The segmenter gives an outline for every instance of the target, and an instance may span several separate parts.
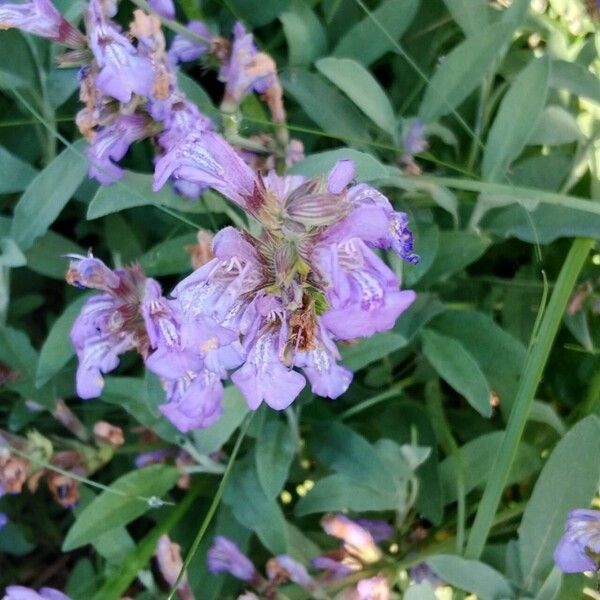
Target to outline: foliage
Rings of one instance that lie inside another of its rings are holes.
[[[206,554],[216,534],[232,538],[257,566],[282,553],[303,563],[335,547],[318,525],[325,512],[383,519],[395,527],[379,560],[312,593],[293,583],[279,590],[280,598],[332,597],[364,578],[384,573],[399,599],[428,600],[439,581],[458,598],[559,600],[578,597],[595,581],[557,571],[552,556],[569,510],[598,504],[600,440],[600,253],[600,185],[598,11],[583,1],[391,0],[238,0],[176,1],[177,22],[166,21],[171,40],[181,23],[200,18],[226,38],[236,20],[244,20],[259,47],[274,57],[283,87],[289,135],[302,141],[306,157],[287,171],[309,177],[327,174],[340,158],[354,159],[357,180],[375,185],[409,218],[420,263],[410,264],[383,250],[381,256],[418,298],[389,331],[340,347],[343,360],[355,379],[340,399],[322,399],[306,389],[286,411],[249,410],[237,389],[226,385],[223,418],[206,429],[181,434],[158,409],[164,398],[160,382],[133,353],[126,353],[97,400],[81,401],[75,391],[76,358],[68,334],[86,298],[63,282],[67,255],[92,252],[113,267],[137,262],[168,291],[193,269],[187,250],[199,229],[215,232],[230,224],[252,228],[245,215],[213,190],[190,202],[168,187],[152,192],[153,150],[149,141],[133,146],[123,162],[125,177],[103,187],[87,176],[86,146],[73,122],[79,106],[76,69],[57,68],[58,45],[14,30],[1,31],[0,84],[0,387],[2,419],[1,441],[48,482],[0,499],[9,523],[0,529],[0,584],[52,585],[76,599],[164,598],[175,585],[151,568],[156,545],[165,532],[182,547],[191,593],[201,599],[234,598],[244,587],[230,577],[207,573]],[[179,85],[226,133],[231,124],[217,106],[224,90],[210,63],[197,61],[184,66]],[[241,103],[236,137],[281,132],[254,94]],[[80,498],[74,509],[53,502],[53,480],[64,475]],[[111,445],[94,428],[101,421],[124,431],[125,445]],[[81,21],[82,3],[55,2],[72,23]],[[86,467],[80,471],[54,458],[76,451]],[[414,585],[411,568],[426,563],[431,580]],[[125,25],[138,2],[122,0],[117,19]],[[412,152],[410,134],[421,124],[427,144]]]

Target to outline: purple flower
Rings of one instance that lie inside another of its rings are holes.
[[[107,19],[104,14],[99,0],[91,0],[86,15],[86,27],[88,34],[90,48],[93,53],[99,68],[99,73],[95,81],[98,88],[101,92],[118,100],[123,103],[128,103],[134,93],[144,97],[149,97],[152,93],[154,78],[154,72],[151,61],[146,57],[138,55],[136,49],[131,43],[119,30],[116,25]]]
[[[394,529],[390,524],[385,521],[377,519],[356,519],[356,524],[369,532],[376,543],[389,539],[394,533]]]
[[[50,0],[33,0],[22,4],[0,3],[0,29],[17,28],[35,35],[55,41],[74,48],[85,47],[86,43],[85,36],[65,20]]]
[[[0,529],[1,529],[7,525],[9,521],[9,519],[7,515],[5,513],[1,512],[0,513]]]
[[[157,192],[170,177],[202,186],[212,187],[243,208],[251,210],[255,201],[255,189],[256,184],[254,174],[242,159],[220,135],[205,127],[202,122],[198,127],[176,141],[156,164],[153,188]]]
[[[147,352],[148,343],[141,308],[146,279],[140,267],[134,267],[112,271],[98,259],[91,257],[76,257],[71,263],[66,277],[67,282],[78,287],[87,287],[101,290],[105,293],[90,297],[85,303],[71,330],[71,341],[76,351],[79,361],[76,378],[78,395],[84,399],[100,396],[104,383],[102,375],[113,370],[118,366],[120,354],[135,348],[143,354]]]
[[[173,455],[172,451],[165,449],[158,449],[160,450],[155,450],[141,453],[134,458],[134,463],[137,468],[142,468],[149,465],[161,463],[167,458]]]
[[[309,574],[304,566],[294,559],[287,555],[280,555],[269,560],[267,564],[267,573],[270,580],[281,581],[290,581],[309,590],[315,589],[316,583]]]
[[[216,536],[207,556],[208,568],[214,574],[222,572],[226,572],[243,581],[250,582],[254,580],[259,575],[251,561],[241,552],[236,544],[230,540],[222,536]]]
[[[339,339],[351,339],[370,336],[377,332],[391,329],[399,316],[414,300],[416,295],[412,290],[400,291],[398,279],[385,263],[370,250],[362,240],[354,238],[346,242],[317,248],[316,259],[324,275],[328,279],[327,298],[331,307],[322,317],[325,327]]]
[[[180,140],[186,136],[190,131],[209,131],[213,129],[213,125],[209,118],[202,114],[194,104],[186,99],[181,92],[176,89],[164,100],[156,100],[151,103],[150,108],[151,114],[154,119],[163,123],[164,128],[158,139],[161,146],[167,152]]]
[[[396,212],[387,198],[382,194],[367,184],[360,184],[349,188],[348,193],[348,199],[351,205],[352,209],[346,218],[342,220],[325,233],[325,240],[360,238],[370,247],[390,249],[408,262],[415,264],[419,261],[419,257],[413,253],[413,236],[408,226],[408,216],[402,212]]]
[[[263,53],[259,53],[254,43],[252,34],[246,32],[245,27],[241,22],[237,22],[234,27],[233,36],[233,42],[229,59],[222,66],[219,72],[219,79],[226,83],[223,105],[224,110],[231,110],[236,108],[247,94],[254,92],[262,94],[276,82],[275,64],[269,56]]]
[[[96,133],[91,144],[86,150],[86,155],[90,163],[89,172],[90,177],[93,177],[103,185],[109,185],[120,179],[125,172],[115,163],[124,157],[133,142],[143,139],[148,135],[147,120],[140,115],[134,114],[119,116],[111,123]]]
[[[223,410],[222,405],[223,387],[220,379],[216,374],[204,369],[198,372],[190,372],[176,380],[164,379],[168,403],[159,406],[160,411],[183,433],[194,429],[205,428],[215,423],[222,415]],[[151,364],[147,363],[148,368],[152,369]]]
[[[6,588],[5,593],[4,600],[70,600],[70,598],[61,592],[51,588],[42,588],[37,592],[30,588],[18,585],[11,585]]]
[[[398,278],[366,244],[379,242],[390,230],[388,205],[373,205],[379,229],[346,227],[348,213],[358,209],[348,198],[347,186],[355,175],[352,161],[341,161],[327,178],[280,177],[273,173],[259,178],[242,168],[243,179],[231,177],[239,159],[223,139],[212,132],[188,135],[183,145],[189,145],[189,152],[180,152],[186,159],[202,150],[193,168],[187,164],[178,171],[156,169],[160,184],[175,171],[183,178],[215,187],[241,205],[261,223],[263,230],[257,238],[228,227],[214,238],[214,258],[180,283],[171,294],[178,305],[177,313],[184,316],[182,332],[203,316],[199,330],[189,332],[182,346],[184,353],[194,347],[196,355],[204,331],[215,330],[205,339],[210,340],[210,352],[201,355],[202,367],[224,378],[230,368],[243,365],[230,376],[254,411],[263,401],[276,410],[287,408],[305,386],[305,378],[293,368],[301,369],[310,382],[313,392],[334,399],[346,391],[352,380],[352,372],[337,364],[340,356],[334,341],[365,336],[392,328],[399,314],[415,299],[414,291],[400,291]],[[197,374],[201,368],[199,363],[187,369]],[[211,142],[218,142],[219,156],[215,152]],[[232,163],[231,170],[221,166]],[[161,354],[160,364],[167,365]]]
[[[336,580],[344,578],[361,568],[361,564],[356,561],[350,561],[342,562],[342,561],[327,555],[322,555],[311,560],[312,566],[316,569],[320,569],[326,571],[329,579]]]
[[[252,338],[248,344],[247,358],[243,366],[231,376],[233,383],[242,391],[250,408],[254,411],[264,400],[272,409],[281,410],[287,408],[305,386],[305,380],[303,376],[282,364],[280,356],[283,335],[287,331],[282,326],[279,331],[274,333],[265,332],[258,335],[256,339]]]
[[[377,575],[377,576],[360,581],[357,585],[357,600],[389,600],[391,596],[389,583],[386,577],[382,575]]]
[[[341,357],[332,338],[323,324],[322,319],[319,319],[318,335],[315,337],[314,348],[296,353],[294,365],[301,368],[309,380],[313,392],[321,396],[336,399],[347,390],[353,378],[352,372],[336,363]]]
[[[195,38],[193,39],[189,36],[178,34],[174,37],[168,52],[169,58],[174,64],[186,62],[191,62],[199,59],[205,55],[210,49],[210,41],[213,36],[205,24],[200,21],[192,21],[188,23],[187,28],[199,37],[206,38],[206,41],[201,41]]]
[[[172,0],[149,0],[149,4],[152,10],[161,16],[167,19],[171,20],[175,18],[175,7]]]
[[[559,541],[554,552],[554,559],[559,569],[566,573],[572,573],[588,571],[595,571],[599,568],[597,562],[589,553],[600,554],[600,511],[584,509],[575,509],[569,513],[565,527],[565,532]]]
[[[405,155],[412,156],[425,151],[429,146],[427,141],[424,136],[424,124],[419,120],[414,120],[407,128],[403,139],[404,151]]]

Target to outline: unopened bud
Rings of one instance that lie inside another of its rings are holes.
[[[125,442],[123,432],[120,427],[112,425],[105,421],[99,421],[94,426],[93,430],[96,441],[101,444],[105,444],[115,448],[122,446]]]

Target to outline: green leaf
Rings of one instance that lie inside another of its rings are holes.
[[[600,104],[600,81],[596,75],[583,66],[576,63],[563,60],[553,60],[551,70],[550,85],[554,88],[567,90],[576,97],[583,97],[593,101],[597,104]]]
[[[46,87],[49,103],[53,109],[60,108],[79,88],[80,84],[77,69],[55,69],[51,70],[46,81]]]
[[[29,47],[22,33],[16,29],[1,32],[3,55],[11,60],[3,60],[0,69],[0,87],[10,93],[11,88],[27,89],[38,92],[39,88],[36,70]]]
[[[363,142],[370,139],[367,122],[363,116],[353,104],[321,76],[302,69],[292,69],[287,73],[282,73],[281,80],[284,88],[301,106],[309,118],[313,121],[325,132],[335,137]]]
[[[504,208],[491,210],[481,221],[480,226],[490,233],[505,238],[513,237],[529,243],[549,244],[559,238],[572,237],[589,237],[597,239],[600,237],[600,215],[595,212],[591,214],[587,211],[566,209],[559,205],[540,205],[530,212],[526,211],[522,206],[508,206]],[[590,201],[586,204],[595,209],[600,209],[600,202]]]
[[[288,8],[280,14],[279,18],[282,23],[288,46],[289,54],[289,65],[294,66],[307,66],[324,53],[327,43],[323,26],[309,5],[301,0],[294,0]]]
[[[100,556],[104,558],[109,564],[114,565],[120,564],[123,559],[136,547],[132,537],[128,532],[125,526],[120,526],[105,532],[94,538],[91,543]],[[97,498],[97,494],[93,492],[90,488],[81,486],[80,495],[80,501],[74,509],[74,513],[77,519],[85,509]]]
[[[384,490],[389,487],[390,479],[384,464],[379,457],[374,447],[364,438],[349,427],[338,423],[333,423],[316,427],[310,439],[310,445],[318,460],[332,469],[346,476],[378,489]]]
[[[0,145],[0,194],[19,192],[23,191],[35,177],[38,171],[28,163],[10,153],[10,152]]]
[[[387,491],[376,490],[372,487],[338,473],[318,479],[314,486],[305,496],[300,498],[295,508],[295,514],[300,517],[310,514],[334,511],[354,511],[358,512],[365,511],[392,510],[398,508],[398,502],[394,495]]]
[[[369,338],[359,341],[354,345],[342,347],[341,352],[343,365],[353,371],[357,371],[378,360],[407,345],[408,341],[405,337],[397,333],[391,332],[383,332],[375,335]]]
[[[550,71],[550,62],[548,57],[532,60],[519,74],[502,100],[488,136],[482,162],[482,175],[485,180],[492,181],[500,181],[504,176],[509,166],[519,155],[525,146],[536,125],[546,101]]]
[[[545,108],[541,113],[537,121],[534,129],[527,140],[527,145],[558,145],[570,143],[578,141],[582,139],[583,135],[574,116],[562,107],[556,105],[552,105]]]
[[[525,359],[526,351],[522,343],[504,330],[487,315],[480,312],[469,310],[460,311],[456,310],[450,310],[434,318],[431,322],[431,328],[445,335],[453,338],[463,345],[479,365],[493,391],[497,393],[500,398],[502,410],[507,414],[512,404]]]
[[[247,460],[241,460],[234,467],[224,495],[223,501],[230,506],[236,519],[247,528],[255,532],[263,544],[274,554],[279,554],[287,552],[288,543],[287,538],[287,525],[280,507],[276,500],[266,495],[258,480],[258,476],[255,465]]]
[[[91,562],[88,558],[81,558],[75,564],[70,571],[68,581],[65,587],[65,592],[73,600],[84,600],[91,598],[98,585],[98,579]]]
[[[27,259],[19,247],[13,239],[9,237],[0,237],[0,268],[14,268],[23,266],[27,264]]]
[[[261,26],[271,22],[283,11],[285,11],[291,0],[236,0],[235,5],[235,17],[246,22],[251,26]]]
[[[473,593],[481,600],[502,600],[514,597],[511,587],[505,578],[499,573],[487,565],[475,560],[467,560],[458,556],[444,555],[429,557],[426,562],[435,573],[444,581],[462,590]]]
[[[476,34],[489,25],[487,0],[444,0],[445,3],[453,18],[456,21],[467,36]]]
[[[360,110],[376,124],[391,136],[395,135],[398,125],[392,106],[387,96],[376,79],[359,63],[351,59],[329,57],[318,60],[316,66],[325,76],[348,96]]]
[[[11,235],[23,250],[29,249],[36,238],[44,234],[55,220],[86,176],[88,164],[82,151],[86,143],[84,139],[73,143],[73,149],[69,147],[64,149],[51,163],[32,180],[21,197],[14,210],[14,216],[11,228]]]
[[[395,46],[383,33],[374,19],[384,26],[388,34],[395,40],[399,40],[414,19],[420,4],[420,0],[386,0],[379,7],[350,29],[339,42],[333,53],[334,56],[352,58],[367,67],[388,51],[394,50]]]
[[[423,341],[423,352],[427,359],[443,379],[460,394],[466,398],[470,405],[478,411],[482,416],[490,417],[492,413],[490,402],[490,390],[486,379],[478,364],[464,346],[454,339],[435,332],[429,329],[425,329],[421,333]]]
[[[423,581],[423,582],[410,586],[406,591],[403,596],[403,600],[437,600],[437,597],[431,585],[427,581]]]
[[[223,403],[224,411],[223,415],[216,423],[205,429],[193,431],[193,435],[195,446],[199,453],[204,454],[209,454],[217,450],[227,442],[233,433],[242,422],[249,410],[246,402],[244,398],[237,388],[233,386],[227,386],[224,391]]]
[[[291,433],[291,429],[279,420],[269,419],[263,426],[257,439],[255,450],[256,467],[258,478],[263,490],[267,496],[275,498],[283,487],[287,479],[291,463],[296,453],[296,445]]]
[[[37,273],[51,278],[63,281],[68,267],[68,261],[63,257],[68,254],[74,254],[85,255],[86,251],[77,244],[65,237],[49,229],[43,236],[39,237],[31,247],[26,251],[27,263],[28,268]]]
[[[175,237],[161,242],[147,251],[140,259],[140,263],[146,274],[152,277],[184,273],[192,270],[191,258],[190,253],[186,251],[186,246],[197,243],[196,234],[192,233]]]
[[[504,431],[496,431],[491,433],[482,435],[464,444],[459,450],[461,461],[463,466],[465,494],[481,486],[487,481],[496,455],[499,450]],[[525,443],[520,443],[515,460],[512,466],[507,485],[520,482],[539,470],[541,466],[541,461],[538,451],[533,447]],[[445,504],[455,502],[457,498],[455,467],[452,457],[447,457],[440,465],[440,474]]]
[[[72,327],[75,320],[79,314],[84,303],[89,297],[89,295],[82,295],[69,305],[61,315],[56,320],[52,326],[41,349],[38,361],[36,375],[36,386],[40,387],[58,373],[68,362],[75,353],[74,349],[70,341],[69,336]]]
[[[513,28],[512,24],[502,23],[497,23],[480,31],[459,44],[445,57],[431,79],[427,88],[419,110],[419,116],[426,122],[432,122],[451,112],[479,85],[484,77],[491,69],[503,52],[504,47],[508,45]]]
[[[127,524],[139,517],[152,508],[144,498],[156,497],[160,498],[175,484],[179,477],[178,469],[162,465],[155,465],[127,473],[112,483],[109,490],[104,491],[93,500],[81,513],[67,534],[63,544],[63,551],[69,551],[92,542],[96,539],[110,530]]]
[[[600,456],[600,421],[594,416],[589,416],[575,425],[555,447],[538,480],[525,510],[519,530],[520,555],[524,589],[534,592],[538,589],[549,574],[553,566],[553,551],[564,530],[565,521],[568,513],[571,509],[589,506],[598,488],[600,481],[600,463],[589,458]]]
[[[3,554],[7,554],[17,556],[23,556],[31,552],[36,548],[35,544],[28,540],[25,534],[24,527],[12,521],[10,521],[0,529],[0,550]]]
[[[386,168],[378,161],[372,155],[349,148],[343,149],[326,151],[310,155],[302,161],[290,168],[288,172],[292,174],[301,174],[307,177],[311,177],[323,175],[327,175],[336,163],[340,160],[350,159],[354,161],[356,170],[356,179],[359,181],[370,181],[382,178],[386,176]]]
[[[197,105],[202,112],[211,115],[218,115],[218,112],[209,96],[202,86],[201,86],[191,77],[181,70],[177,70],[177,81],[179,88],[183,91],[187,98]]]
[[[113,185],[100,187],[89,204],[87,214],[88,219],[94,219],[130,208],[151,205],[159,205],[185,212],[205,212],[204,203],[191,201],[180,196],[167,184],[157,192],[152,191],[152,175],[127,171],[122,179]],[[215,205],[209,208],[214,212],[221,212],[224,205],[224,201],[215,196]]]
[[[0,326],[0,361],[19,374],[19,378],[12,382],[5,383],[6,387],[17,392],[24,398],[35,401],[50,409],[55,407],[55,394],[47,388],[37,389],[35,385],[35,375],[38,356],[25,333],[19,330],[6,326]]]
[[[452,275],[462,271],[465,267],[479,259],[490,245],[490,239],[484,236],[464,231],[443,231],[439,233],[437,245],[437,252],[432,264],[418,280],[421,287],[429,285],[435,282],[448,279]]]

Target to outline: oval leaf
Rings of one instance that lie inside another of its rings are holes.
[[[509,23],[497,23],[468,38],[452,50],[444,59],[430,81],[420,107],[419,114],[424,121],[431,122],[452,111],[481,83],[482,79],[496,61],[504,46],[508,44],[514,26]]]
[[[53,324],[44,343],[40,352],[37,368],[36,377],[36,386],[40,387],[61,370],[75,353],[74,349],[70,341],[69,336],[72,327],[75,320],[79,314],[83,305],[89,296],[83,295],[69,305],[64,312]]]
[[[44,234],[57,217],[82,182],[87,172],[87,160],[81,152],[87,142],[80,140],[71,147],[66,148],[42,171],[38,174],[28,186],[15,208],[14,217],[11,228],[11,235],[23,250],[27,250],[36,238]]]
[[[389,99],[375,78],[359,63],[351,59],[328,57],[317,61],[316,66],[325,76],[348,96],[356,105],[367,116],[382,129],[393,136],[397,127],[397,121]]]
[[[483,373],[477,362],[461,343],[454,339],[426,329],[421,334],[423,341],[423,351],[427,359],[443,379],[460,394],[464,396],[472,407],[484,416],[490,417],[492,412],[490,402],[490,389]]]
[[[511,162],[518,157],[535,127],[545,104],[547,94],[550,69],[550,60],[546,57],[531,61],[517,77],[504,97],[488,136],[482,163],[482,177],[489,181],[500,181],[504,176]]]
[[[151,506],[142,498],[161,497],[175,484],[180,475],[176,468],[162,465],[154,465],[149,467],[130,472],[116,480],[112,485],[93,500],[81,513],[69,531],[63,543],[63,551],[69,551],[86,544],[90,543],[111,529],[125,525],[137,518],[149,510]]]

